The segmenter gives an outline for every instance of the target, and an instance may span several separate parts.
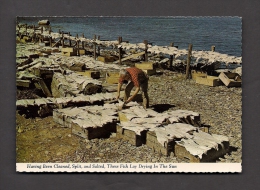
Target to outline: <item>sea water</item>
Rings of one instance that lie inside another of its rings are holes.
[[[211,46],[215,46],[215,51],[221,53],[237,56],[242,56],[242,19],[239,17],[18,17],[17,20],[20,23],[26,23],[30,25],[37,25],[39,20],[49,19],[52,31],[56,32],[60,31],[69,32],[75,37],[77,33],[80,37],[83,32],[85,37],[93,39],[93,35],[100,36],[100,40],[117,40],[120,35],[123,39],[123,41],[128,41],[131,43],[140,43],[146,40],[153,45],[164,46],[169,46],[172,42],[181,49],[188,49],[189,44],[193,44],[193,50],[202,50],[206,51],[211,50]]]

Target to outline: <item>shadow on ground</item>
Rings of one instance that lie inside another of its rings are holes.
[[[153,109],[154,109],[154,111],[161,113],[168,110],[173,107],[176,107],[174,105],[166,104],[157,104],[150,107]]]

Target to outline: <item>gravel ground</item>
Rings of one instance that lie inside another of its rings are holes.
[[[52,120],[52,117],[28,119],[17,114],[17,149],[17,162],[86,162],[91,163],[95,162],[106,163],[130,163],[156,162],[165,163],[184,163],[188,161],[176,158],[173,154],[168,157],[160,155],[145,145],[138,147],[133,146],[127,142],[115,138],[115,134],[112,134],[110,139],[99,139],[87,140],[70,134],[70,129],[61,127]],[[230,152],[216,162],[238,163],[241,162],[242,152],[242,127],[241,123],[242,109],[242,103],[241,98],[242,92],[242,88],[228,88],[224,86],[212,87],[197,84],[192,80],[183,80],[183,75],[164,70],[161,74],[150,76],[149,83],[149,94],[151,107],[158,111],[163,111],[166,109],[182,109],[189,110],[200,113],[202,124],[211,126],[209,132],[228,136],[230,141]]]

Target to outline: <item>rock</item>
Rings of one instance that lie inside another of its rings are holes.
[[[59,152],[55,155],[60,156],[62,155],[62,152]]]

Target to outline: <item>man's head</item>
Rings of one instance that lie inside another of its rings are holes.
[[[129,73],[124,69],[121,69],[119,73],[120,77],[123,81],[127,81],[131,79],[129,78],[131,78]]]

